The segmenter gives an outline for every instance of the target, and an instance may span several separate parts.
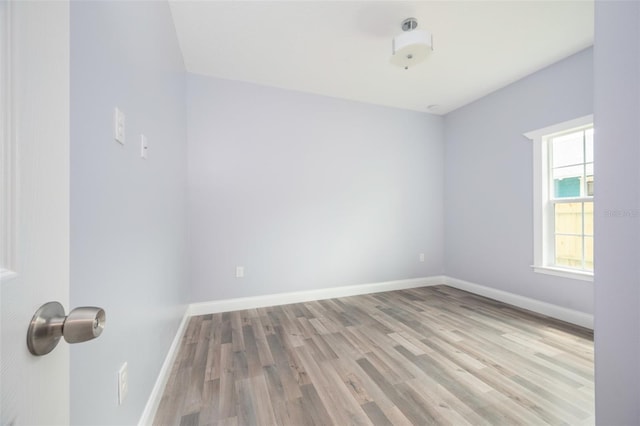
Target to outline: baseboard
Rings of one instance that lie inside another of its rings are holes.
[[[444,281],[446,285],[503,302],[544,315],[593,330],[594,319],[593,315],[537,300],[500,290],[447,276]]]
[[[182,338],[188,324],[191,315],[187,307],[164,361],[146,405],[142,415],[138,423],[139,426],[143,426],[152,425],[155,415],[161,401],[164,390],[170,376],[172,368],[179,351]]]
[[[273,294],[261,296],[238,298],[190,304],[189,311],[190,315],[200,315],[280,305],[351,296],[397,290],[442,284],[446,281],[444,276],[433,276],[420,278],[346,286],[295,292]]]
[[[382,292],[443,284],[500,301],[538,313],[587,328],[593,329],[593,315],[589,314],[519,295],[447,276],[432,276],[419,278],[330,288],[296,292],[283,293],[249,297],[220,300],[191,304],[188,309],[188,315],[201,315],[288,304]]]

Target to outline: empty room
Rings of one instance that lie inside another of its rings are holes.
[[[640,423],[640,188],[640,3],[633,1],[61,1],[0,2],[0,114],[2,118],[1,247],[1,425],[234,425],[575,424],[628,425]]]

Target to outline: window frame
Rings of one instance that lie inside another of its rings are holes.
[[[590,271],[567,268],[554,265],[552,256],[555,250],[555,231],[552,216],[554,206],[559,200],[552,200],[550,196],[551,180],[549,158],[549,139],[576,130],[584,129],[593,126],[593,114],[588,115],[525,133],[525,137],[532,141],[533,153],[533,228],[534,256],[532,268],[535,272],[586,281],[593,281],[594,272]],[[584,197],[562,199],[562,203],[569,200],[576,202],[594,201],[594,197]]]

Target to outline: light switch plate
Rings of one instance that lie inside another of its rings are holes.
[[[128,365],[126,361],[121,367],[118,372],[118,401],[119,405],[122,405],[128,393]]]
[[[117,107],[116,107],[114,111],[114,139],[118,142],[124,145],[125,141],[125,116],[123,112]]]

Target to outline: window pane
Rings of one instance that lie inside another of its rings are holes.
[[[593,162],[593,152],[594,134],[594,130],[592,127],[591,129],[587,129],[585,132],[585,162]]]
[[[552,168],[558,167],[583,163],[584,162],[583,131],[577,132],[557,137],[552,139]]]
[[[584,202],[584,214],[583,218],[584,222],[584,232],[585,236],[594,236],[594,231],[593,222],[594,224],[593,215],[593,202]]]
[[[585,253],[585,269],[592,271],[594,270],[594,241],[593,237],[584,237]]]
[[[558,266],[563,266],[573,268],[582,268],[582,236],[573,236],[557,235],[555,243],[555,264]]]
[[[554,198],[558,198],[577,197],[581,196],[580,188],[582,175],[584,169],[582,165],[576,166],[564,167],[553,169],[552,174],[554,188],[553,191]]]
[[[582,235],[582,229],[583,218],[582,213],[582,203],[555,203],[555,216],[554,220],[555,224],[555,234],[567,234]]]

